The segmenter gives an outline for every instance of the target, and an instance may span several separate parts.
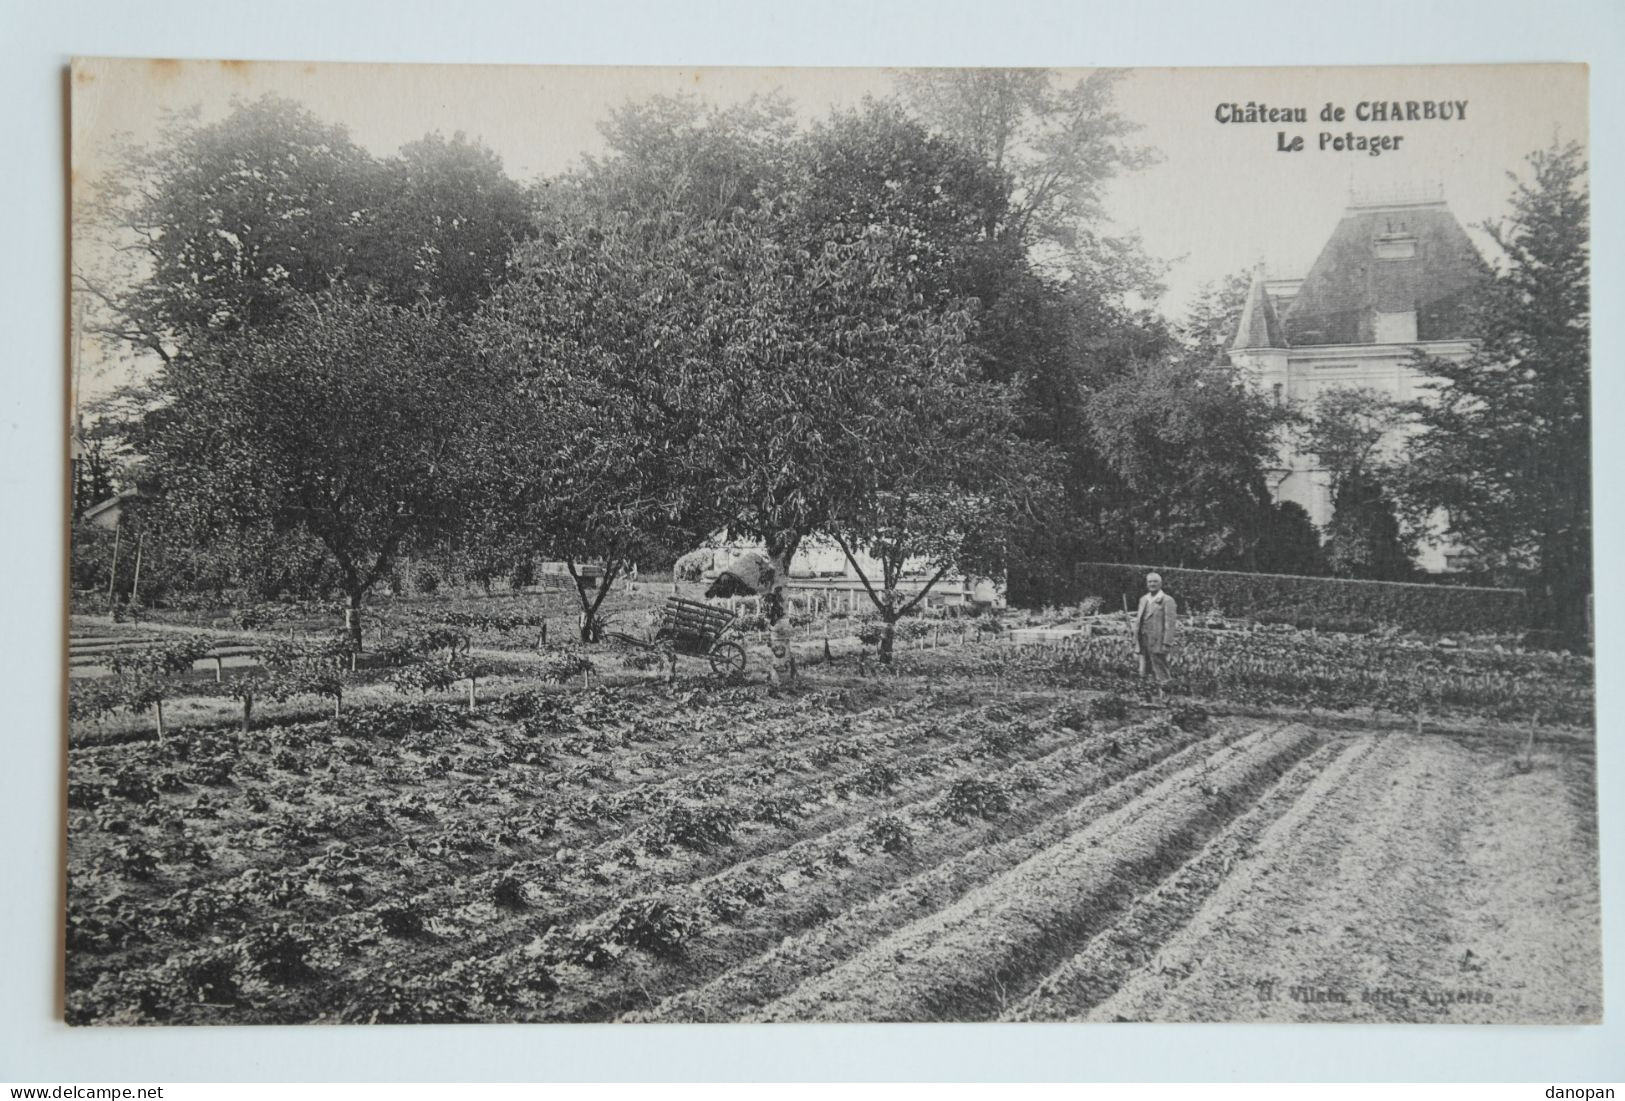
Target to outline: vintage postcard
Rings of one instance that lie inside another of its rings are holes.
[[[71,633],[68,661],[65,1016],[73,1025],[466,1022],[1263,1021],[1582,1024],[1602,1019],[1592,607],[1588,78],[1583,65],[1094,70],[527,68],[83,59],[72,64]]]

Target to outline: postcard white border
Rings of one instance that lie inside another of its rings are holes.
[[[373,0],[94,2],[8,0],[0,10],[0,78],[6,123],[0,189],[11,237],[0,253],[0,315],[9,319],[0,449],[7,536],[0,540],[0,586],[7,610],[0,657],[7,707],[0,792],[0,1079],[21,1082],[308,1080],[1248,1080],[1617,1080],[1625,1077],[1625,755],[1620,746],[1625,708],[1613,679],[1625,641],[1625,603],[1615,555],[1622,549],[1620,493],[1607,478],[1625,459],[1625,436],[1610,427],[1625,388],[1618,310],[1625,301],[1621,151],[1625,17],[1617,0],[1505,0],[1401,5],[1384,0],[1200,3],[825,0],[796,6],[729,0],[682,4],[471,0],[454,4]],[[65,129],[64,65],[72,54],[467,63],[890,65],[1275,65],[1591,61],[1594,219],[1599,718],[1607,1024],[1598,1027],[1154,1025],[1126,1026],[458,1026],[69,1030],[52,1016],[60,877],[59,742],[61,495]]]

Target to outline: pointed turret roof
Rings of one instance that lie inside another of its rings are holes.
[[[1285,348],[1287,344],[1284,331],[1276,312],[1272,299],[1265,286],[1263,267],[1261,263],[1254,271],[1231,347],[1233,351],[1263,348]]]

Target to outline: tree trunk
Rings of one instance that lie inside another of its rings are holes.
[[[802,538],[798,532],[786,532],[764,540],[764,548],[773,571],[767,591],[763,596],[764,613],[769,625],[769,647],[772,661],[769,667],[769,682],[776,685],[783,678],[795,679],[796,670],[788,633],[788,623],[781,625],[788,611],[788,597],[791,562]]]
[[[895,618],[886,617],[878,652],[879,660],[882,664],[889,665],[892,661],[895,633]]]
[[[590,601],[573,560],[567,557],[565,563],[574,583],[582,611],[580,622],[580,642],[584,644],[592,642],[596,633],[597,613],[612,585],[617,571],[617,564],[613,558],[606,560],[603,574],[594,597]]]
[[[362,628],[362,602],[365,590],[358,587],[352,587],[348,593],[348,604],[345,610],[345,628],[352,651],[359,652],[363,649]]]
[[[775,624],[788,613],[789,601],[790,565],[802,539],[798,532],[787,532],[764,540],[764,550],[773,570],[768,589],[763,595],[764,612],[770,625]]]

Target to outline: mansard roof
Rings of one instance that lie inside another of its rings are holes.
[[[1375,342],[1375,315],[1414,312],[1419,342],[1469,337],[1468,303],[1472,290],[1488,273],[1487,266],[1443,199],[1357,203],[1350,204],[1281,320],[1290,345],[1358,344]]]

